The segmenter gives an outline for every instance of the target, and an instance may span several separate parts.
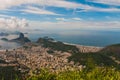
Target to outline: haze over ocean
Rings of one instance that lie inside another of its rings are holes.
[[[51,37],[56,40],[69,43],[76,44],[84,45],[89,46],[95,46],[102,47],[107,46],[113,44],[119,43],[120,41],[120,31],[102,31],[84,30],[85,31],[81,30],[83,31],[77,30],[74,30],[70,31],[44,31],[46,32],[42,31],[41,33],[32,33],[28,34],[28,36],[32,41],[36,41],[39,37],[43,37],[46,36]]]
[[[120,32],[120,1],[118,0],[5,0],[1,0],[0,7],[0,32],[4,31],[4,29],[7,33],[8,31],[12,31],[29,32],[28,37],[30,37],[33,41],[37,40],[40,36],[45,36],[52,37],[57,40],[61,41],[66,42],[77,44],[92,46],[106,46],[111,44],[120,43],[120,36],[119,38]],[[5,42],[0,41],[0,45]],[[31,32],[33,31],[34,33]]]

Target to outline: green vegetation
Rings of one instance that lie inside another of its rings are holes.
[[[70,62],[71,61],[74,61],[75,63],[79,62],[80,64],[85,65],[89,67],[94,66],[92,67],[97,66],[106,66],[113,67],[111,66],[118,67],[119,66],[115,61],[110,58],[110,57],[103,53],[77,53],[75,54],[74,54],[68,58]]]
[[[75,63],[79,62],[80,64],[85,65],[90,68],[93,67],[94,69],[95,66],[104,67],[102,66],[107,67],[114,67],[118,69],[120,69],[120,63],[119,65],[120,59],[120,44],[115,44],[117,45],[113,45],[105,47],[105,48],[98,52],[94,53],[79,53],[71,54],[73,55],[68,58],[70,62],[71,61],[74,61]]]
[[[44,47],[52,49],[54,51],[55,50],[64,52],[77,53],[79,52],[78,48],[75,47],[77,46],[69,45],[65,44],[59,41],[53,41],[53,39],[49,38],[51,39],[47,38],[41,38],[36,42],[42,45]]]
[[[78,71],[80,70],[71,71],[67,71],[61,72],[57,74],[53,73],[49,73],[48,71],[42,70],[40,74],[36,75],[33,76],[27,79],[28,80],[120,80],[120,75],[119,77],[120,73],[120,72],[115,70],[116,69],[108,68],[104,68],[106,67],[102,68],[95,68],[91,70],[86,70]]]
[[[83,53],[79,52],[78,48],[72,45],[68,45],[58,41],[59,42],[52,40],[54,39],[46,37],[44,38],[40,38],[37,42],[36,44],[31,44],[31,46],[23,46],[23,48],[28,49],[32,47],[33,46],[38,46],[38,43],[44,47],[46,48],[50,48],[50,50],[48,50],[49,55],[50,54],[54,53],[55,50],[65,52],[69,52],[73,54],[69,57],[68,58],[69,61],[73,61],[76,63],[74,64],[80,63],[80,65],[84,65],[85,67],[85,68],[81,70],[77,70],[77,69],[71,71],[69,70],[63,72],[53,73],[48,70],[44,69],[41,69],[36,71],[32,71],[32,75],[24,74],[22,74],[18,71],[14,69],[16,68],[10,67],[0,67],[0,80],[120,80],[120,61],[120,44],[119,44],[108,46],[100,51],[95,53]],[[0,63],[5,63],[4,61],[0,60]]]
[[[102,67],[95,67],[95,68],[90,70],[88,69],[84,69],[80,71],[80,70],[69,71],[68,69],[68,71],[60,72],[56,74],[57,73],[52,73],[47,70],[43,69],[41,69],[39,74],[37,73],[36,75],[33,71],[33,75],[28,77],[24,79],[19,78],[17,74],[16,76],[16,73],[11,73],[13,72],[9,73],[7,71],[7,75],[6,73],[4,77],[4,73],[2,74],[0,74],[1,78],[0,76],[0,80],[120,80],[120,76],[118,75],[120,75],[120,71],[116,71],[114,68]]]
[[[8,66],[9,67],[0,67],[0,80],[22,80],[23,78],[22,79],[22,74],[20,74],[20,72],[14,69],[16,68],[12,67]]]
[[[120,61],[120,44],[113,44],[115,45],[111,45],[106,47],[102,50],[101,49],[101,53],[103,53],[107,55],[107,56],[111,56],[115,58],[117,58],[115,59]]]
[[[71,55],[68,59],[70,60],[68,61],[74,61],[76,63],[78,62],[83,65],[88,65],[88,68],[92,62],[93,67],[94,66],[106,66],[113,67],[111,66],[118,68],[120,68],[120,65],[114,61],[111,57],[113,57],[117,60],[120,61],[120,44],[116,44],[109,46],[108,46],[102,50],[98,52],[94,53],[83,53],[79,52],[78,48],[76,46],[72,45],[65,44],[59,41],[54,41],[54,39],[46,37],[44,38],[38,38],[40,39],[36,42],[42,45],[44,47],[49,48],[51,49],[47,52],[51,54],[54,53],[54,50],[65,52],[69,52],[72,53],[72,57]]]

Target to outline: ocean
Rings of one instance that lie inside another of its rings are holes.
[[[65,30],[67,31],[63,30],[59,30],[55,31],[56,30],[52,31],[53,30],[49,31],[40,31],[28,32],[28,34],[26,36],[31,40],[34,42],[38,40],[38,38],[47,36],[54,39],[58,41],[60,41],[68,43],[83,45],[88,46],[104,47],[112,44],[116,44],[120,43],[120,31],[107,31],[101,30],[103,31],[87,30]],[[8,42],[0,40],[0,46],[3,46],[0,49],[11,49],[16,48],[21,46],[20,44],[12,42]],[[9,39],[13,39],[17,37],[19,35],[10,35],[6,37]],[[2,38],[1,36],[0,38]]]
[[[84,30],[80,31],[78,30],[72,31],[73,30],[69,31],[47,31],[39,33],[36,33],[28,34],[28,36],[32,41],[36,41],[39,37],[42,37],[47,36],[52,38],[58,41],[66,42],[68,43],[77,44],[91,46],[104,47],[112,44],[116,44],[120,43],[120,31],[103,31],[105,30],[100,31],[88,30]]]

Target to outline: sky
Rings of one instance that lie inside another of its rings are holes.
[[[13,30],[19,30],[36,29],[40,29],[47,30],[45,29],[56,30],[79,30],[77,29],[84,30],[120,30],[120,0],[0,0],[0,29]]]

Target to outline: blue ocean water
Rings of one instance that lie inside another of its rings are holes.
[[[91,30],[87,31],[88,30],[82,31],[77,30],[73,31],[72,30],[70,31],[55,31],[57,32],[51,31],[50,32],[48,31],[40,33],[39,32],[37,33],[32,33],[28,35],[31,40],[35,41],[40,37],[42,37],[47,36],[55,39],[56,40],[69,43],[76,44],[91,46],[93,46],[104,47],[112,44],[116,44],[120,43],[120,31],[103,31],[105,30],[101,31],[92,31],[94,30],[89,31]]]
[[[60,41],[68,43],[83,45],[90,46],[104,47],[112,44],[116,44],[120,43],[120,31],[109,31],[101,30],[103,31],[91,30],[50,30],[48,31],[40,31],[30,32],[26,35],[30,40],[34,41],[34,42],[38,40],[38,38],[47,36],[52,38],[58,41]],[[21,46],[20,44],[12,42],[8,42],[0,40],[0,46],[3,46],[1,47],[0,48],[1,49],[11,49],[16,48]],[[6,37],[9,39],[13,39],[19,36],[17,35],[11,35]],[[1,36],[0,38],[2,38]]]

